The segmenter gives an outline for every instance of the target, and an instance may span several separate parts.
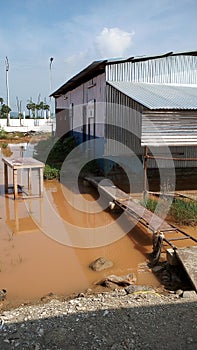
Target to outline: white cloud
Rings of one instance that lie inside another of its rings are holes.
[[[97,35],[96,42],[96,46],[100,56],[103,58],[118,57],[124,56],[126,51],[131,46],[134,33],[134,32],[129,33],[118,28],[104,28],[98,36]]]

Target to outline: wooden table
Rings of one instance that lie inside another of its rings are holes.
[[[18,175],[18,170],[27,169],[28,171],[28,192],[26,197],[24,198],[42,197],[43,193],[43,173],[44,163],[41,162],[35,159],[30,157],[18,158],[6,157],[2,157],[2,160],[4,164],[4,175],[5,189],[5,193],[8,193],[8,167],[12,168],[13,176],[14,200],[18,198],[18,185],[17,181]],[[38,169],[39,173],[39,195],[33,195],[31,194],[32,182],[32,169]]]

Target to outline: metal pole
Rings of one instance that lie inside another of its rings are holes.
[[[148,153],[148,148],[149,147],[145,146],[144,162],[144,200],[146,200],[147,196],[147,169]]]
[[[9,84],[8,77],[9,65],[8,58],[7,55],[5,60],[6,70],[6,83],[7,99],[7,105],[9,108]],[[10,126],[10,112],[8,112],[7,119],[7,126]]]
[[[53,57],[50,57],[50,67],[49,65],[50,73],[50,95],[51,95],[52,91],[52,63],[54,59]],[[51,120],[52,108],[52,100],[51,96],[50,97],[50,118]]]

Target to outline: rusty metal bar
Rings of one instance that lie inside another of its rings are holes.
[[[147,171],[148,163],[147,165],[148,157],[148,148],[149,147],[145,146],[144,162],[144,193],[146,197],[147,189]]]
[[[197,161],[197,158],[181,158],[173,157],[169,158],[171,157],[157,156],[153,156],[147,155],[146,157],[149,159],[155,159],[168,160],[183,161]]]
[[[177,229],[177,232],[180,232],[184,235],[197,243],[197,239],[194,237],[188,234],[179,228],[176,228],[174,225],[170,224],[172,227]]]

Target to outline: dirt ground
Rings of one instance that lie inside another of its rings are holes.
[[[111,292],[94,295],[90,292],[85,295],[81,294],[77,297],[69,300],[61,301],[54,299],[50,300],[45,304],[30,306],[24,305],[16,309],[1,312],[0,348],[4,350],[10,349],[31,350],[37,350],[41,349],[46,350],[98,350],[96,349],[109,350],[147,349],[152,350],[193,350],[197,348],[197,294],[191,292],[183,297],[173,293],[162,293],[157,290],[138,292],[128,294],[124,288],[119,290],[115,290]]]

